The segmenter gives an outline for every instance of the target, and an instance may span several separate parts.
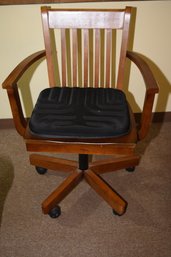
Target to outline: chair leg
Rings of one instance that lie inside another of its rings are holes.
[[[59,170],[71,173],[42,203],[42,210],[44,214],[48,214],[52,217],[58,217],[60,214],[60,208],[58,205],[78,184],[84,178],[91,187],[112,207],[114,213],[120,215],[124,214],[127,206],[127,202],[116,192],[114,190],[100,175],[106,172],[114,171],[120,169],[127,167],[139,165],[140,156],[135,154],[134,155],[119,157],[121,158],[113,158],[97,161],[90,163],[90,170],[89,167],[89,159],[87,154],[79,154],[79,163],[62,159],[59,159],[55,157],[51,157],[43,155],[35,154],[30,154],[30,163],[35,166],[42,167],[46,169]]]
[[[77,163],[76,161],[61,159],[55,157],[43,155],[37,154],[31,154],[30,157],[30,163],[35,166],[42,167],[48,169],[50,169],[56,171],[56,170],[60,171],[69,172],[73,172],[77,167]]]
[[[98,175],[96,174],[91,170],[87,170],[84,174],[86,180],[91,187],[107,202],[118,215],[122,215],[126,211],[127,203],[127,202],[120,197],[105,181]]]
[[[97,174],[101,174],[109,172],[117,171],[126,167],[134,167],[138,165],[141,157],[137,154],[134,154],[134,155],[119,157],[102,160],[96,161],[91,163],[89,168]]]
[[[42,209],[44,213],[44,214],[48,214],[52,208],[53,208],[69,194],[82,179],[83,177],[83,172],[76,171],[71,174],[59,185],[57,189],[52,192],[47,198],[47,199],[43,201],[42,205]]]

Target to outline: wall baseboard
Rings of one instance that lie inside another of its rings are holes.
[[[155,123],[160,122],[158,123],[167,122],[171,122],[171,112],[154,112],[153,115],[152,122]],[[139,121],[141,116],[141,113],[135,113],[135,117],[136,121]]]
[[[8,129],[15,128],[15,126],[12,118],[8,118],[10,119],[0,119],[0,129]]]
[[[155,112],[154,114],[153,112],[153,117],[152,121],[153,123],[162,122],[171,122],[171,112]],[[0,119],[0,129],[10,129],[15,128],[14,123],[12,118],[8,118],[10,119]],[[141,114],[140,113],[136,113],[135,116],[136,120],[139,121],[140,119]]]

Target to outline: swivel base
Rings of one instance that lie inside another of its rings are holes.
[[[111,207],[114,213],[120,216],[124,214],[127,206],[127,202],[105,181],[101,178],[100,174],[107,172],[114,171],[123,168],[136,166],[139,162],[140,157],[137,155],[128,156],[115,159],[114,158],[93,162],[89,164],[88,155],[79,155],[79,162],[71,161],[37,154],[31,154],[30,157],[30,163],[35,166],[40,168],[36,168],[37,170],[50,169],[54,170],[58,170],[69,173],[69,176],[42,202],[42,210],[44,214],[49,214],[50,217],[55,218],[59,217],[61,213],[60,207],[57,205],[84,179]]]

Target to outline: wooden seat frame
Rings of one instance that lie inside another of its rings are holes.
[[[15,125],[18,132],[25,140],[27,151],[32,152],[67,153],[77,153],[79,157],[78,163],[75,161],[60,159],[53,156],[47,156],[36,153],[30,154],[30,163],[35,166],[42,167],[47,169],[63,171],[70,174],[42,203],[42,210],[47,215],[60,201],[65,198],[84,177],[87,182],[112,208],[118,215],[122,215],[126,211],[127,202],[117,193],[102,179],[100,175],[107,172],[111,172],[128,167],[134,167],[139,164],[140,159],[140,155],[136,153],[135,149],[138,141],[142,140],[146,135],[149,129],[152,115],[152,110],[155,94],[158,93],[158,85],[148,65],[142,57],[137,53],[128,50],[128,40],[131,14],[132,8],[128,7],[122,10],[63,10],[52,9],[48,7],[43,7],[41,11],[42,15],[43,28],[45,43],[45,50],[36,52],[25,59],[15,68],[3,83],[3,88],[7,90]],[[72,49],[73,53],[73,73],[72,75],[74,87],[78,82],[77,76],[78,59],[76,34],[77,36],[76,28],[84,29],[84,65],[84,80],[82,86],[88,87],[88,29],[95,29],[95,68],[94,87],[99,87],[99,66],[100,60],[99,41],[100,29],[106,29],[106,83],[105,87],[109,87],[110,68],[111,34],[111,29],[117,29],[122,30],[121,50],[119,62],[118,77],[115,88],[122,89],[124,78],[125,66],[126,58],[132,61],[139,69],[143,77],[145,83],[146,89],[143,108],[141,116],[140,124],[136,125],[133,113],[130,107],[131,125],[131,130],[128,135],[117,138],[104,139],[80,140],[76,138],[71,140],[51,139],[53,138],[45,139],[34,136],[30,133],[28,125],[28,120],[24,117],[17,84],[19,80],[31,65],[42,58],[46,57],[48,68],[49,82],[51,87],[56,85],[55,77],[52,59],[52,52],[50,40],[50,30],[55,28],[62,29],[61,37],[62,41],[61,45],[62,49],[62,74],[61,76],[62,86],[67,86],[66,67],[66,35],[65,28],[72,29],[73,43]],[[111,155],[110,158],[102,160],[89,162],[88,155]]]

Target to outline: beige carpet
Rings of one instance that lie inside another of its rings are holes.
[[[22,138],[13,130],[0,130],[0,257],[87,257],[171,257],[171,123],[157,124],[156,122],[153,126],[148,137],[138,149],[144,153],[141,163],[134,173],[130,174],[124,170],[104,175],[105,179],[128,201],[128,208],[126,214],[121,217],[114,216],[110,207],[83,181],[60,205],[62,210],[62,215],[57,219],[52,219],[47,215],[42,215],[40,205],[42,201],[64,178],[63,173],[57,173],[53,175],[52,171],[43,176],[38,175],[29,163],[28,158]],[[69,158],[76,157],[70,155]]]

